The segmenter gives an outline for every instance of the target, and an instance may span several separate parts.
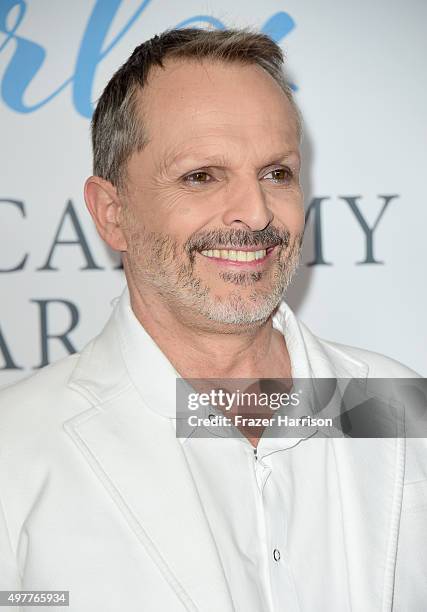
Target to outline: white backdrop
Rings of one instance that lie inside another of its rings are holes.
[[[427,3],[422,0],[281,0],[246,1],[96,0],[0,0],[0,118],[1,122],[0,197],[0,386],[32,373],[42,363],[55,361],[73,350],[78,350],[101,329],[111,310],[110,300],[121,292],[125,280],[121,271],[114,269],[118,262],[97,236],[84,205],[81,186],[91,170],[89,119],[91,108],[110,76],[140,42],[167,28],[189,24],[213,23],[216,27],[251,25],[268,32],[286,51],[289,72],[306,123],[304,189],[309,216],[303,265],[287,300],[318,336],[384,353],[427,375],[426,197],[427,125]]]

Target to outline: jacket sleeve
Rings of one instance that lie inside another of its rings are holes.
[[[400,527],[397,554],[397,559],[395,581],[395,592],[393,612],[419,611],[426,610],[427,594],[427,438],[407,438],[406,443],[406,462]]]
[[[0,490],[0,591],[19,590],[21,589],[21,582],[15,556],[12,547],[9,533],[7,525],[3,502]],[[1,610],[5,612],[17,612],[21,609],[17,607],[2,606]]]

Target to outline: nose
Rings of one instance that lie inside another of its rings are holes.
[[[226,210],[223,215],[223,222],[226,226],[243,228],[242,226],[252,231],[261,230],[265,229],[271,222],[274,216],[267,204],[266,197],[257,179],[249,184],[246,184],[244,189],[240,188],[232,191],[231,185],[228,193]]]

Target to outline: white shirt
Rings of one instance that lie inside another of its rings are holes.
[[[312,612],[307,605],[315,592],[321,594],[322,606],[342,612],[350,611],[348,576],[336,460],[330,440],[315,438],[260,438],[256,455],[253,447],[245,437],[231,437],[215,427],[215,434],[208,438],[190,437],[178,440],[182,445],[220,556],[236,612]],[[159,414],[170,418],[171,426],[175,426],[176,413],[170,408],[174,405],[175,380],[179,375],[158,347],[152,341],[149,355],[138,349],[143,343],[137,340],[147,334],[134,315],[128,299],[120,310],[119,319],[131,354],[142,366],[147,359],[159,370],[158,380],[165,381],[164,389],[152,392],[165,396],[164,402],[157,401]],[[283,331],[290,356],[293,378],[309,378],[311,373],[309,360],[293,314],[282,306],[273,321],[275,327]],[[199,562],[203,565],[203,553],[201,549]]]
[[[310,611],[305,602],[305,594],[326,590],[322,600],[328,599],[329,609],[339,611],[349,610],[345,552],[340,528],[342,520],[336,474],[335,458],[325,440],[268,440],[278,446],[275,451],[260,438],[256,461],[251,445],[235,438],[204,439],[187,439],[184,445],[191,470],[215,539],[236,610],[244,612]],[[244,588],[237,591],[235,586],[244,584]]]

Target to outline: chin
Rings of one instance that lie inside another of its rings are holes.
[[[218,298],[218,301],[204,305],[202,314],[211,321],[224,324],[233,325],[261,325],[267,321],[275,310],[281,298],[270,294],[268,299],[260,299],[257,303],[249,298],[234,295],[224,299]]]

